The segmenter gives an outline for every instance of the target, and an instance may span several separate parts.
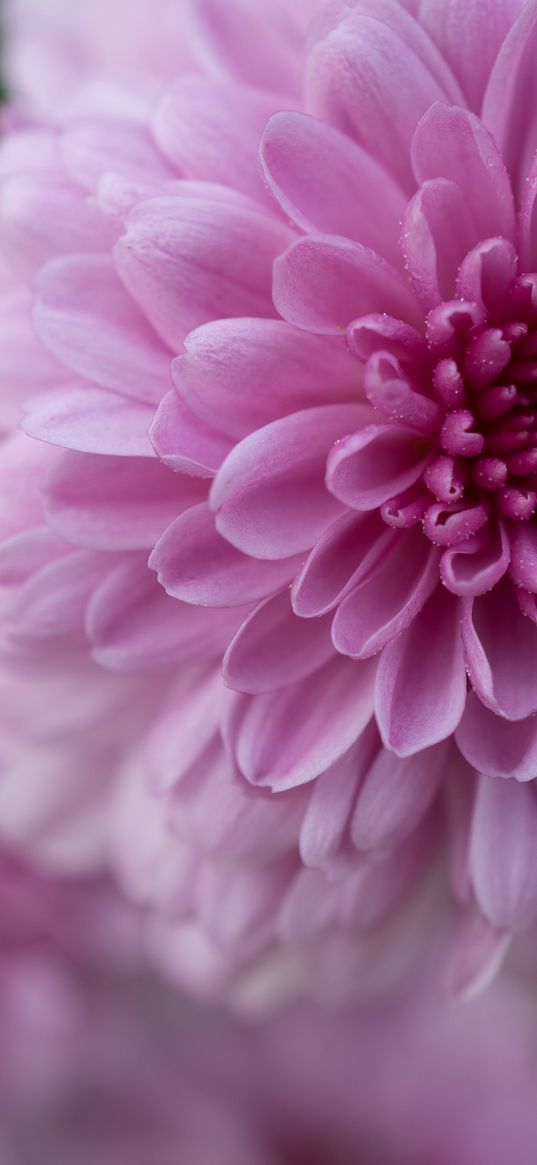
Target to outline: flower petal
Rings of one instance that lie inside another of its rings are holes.
[[[399,756],[409,756],[448,737],[456,729],[464,710],[466,695],[466,676],[456,600],[439,587],[413,622],[396,640],[384,649],[379,664],[376,689],[376,717],[384,744]]]
[[[426,311],[454,297],[459,266],[463,258],[479,239],[471,218],[461,190],[455,183],[442,179],[436,179],[424,183],[408,205],[404,214],[402,243],[408,272],[417,297]]]
[[[291,13],[261,0],[254,7],[246,0],[228,0],[224,6],[219,0],[194,0],[188,10],[187,28],[189,45],[205,71],[216,77],[262,87],[279,92],[294,93],[299,73],[299,50]]]
[[[358,4],[334,27],[324,31],[324,35],[312,44],[305,68],[305,101],[307,110],[326,120],[353,138],[384,165],[407,190],[413,188],[409,160],[409,144],[417,121],[435,100],[445,100],[449,91],[455,101],[459,100],[459,91],[452,75],[422,29],[397,5],[377,1],[371,18],[371,4]]]
[[[52,528],[73,543],[98,549],[117,550],[150,548],[175,515],[200,501],[201,486],[194,479],[186,478],[179,479],[155,459],[143,458],[127,458],[67,452],[55,466],[47,480],[45,509]]]
[[[111,571],[94,592],[87,609],[86,630],[93,647],[92,657],[101,665],[117,670],[135,670],[142,667],[183,664],[218,656],[224,650],[235,630],[239,616],[237,612],[210,612],[181,603],[169,597],[159,584],[153,572],[147,567],[147,555],[131,556]]]
[[[461,85],[471,108],[479,112],[484,92],[497,55],[504,39],[521,9],[524,0],[421,0],[419,7],[419,21],[435,43]]]
[[[407,531],[397,531],[390,546],[365,577],[343,600],[334,617],[332,633],[333,643],[337,650],[354,658],[365,658],[378,652],[410,624],[435,589],[438,579],[437,553],[424,537],[421,528],[413,528]]]
[[[307,621],[299,618],[293,611],[287,589],[260,604],[241,626],[226,653],[223,672],[227,686],[245,693],[261,693],[290,684],[307,676],[327,662],[334,655],[330,635],[330,622],[328,618]]]
[[[537,3],[533,0],[528,0],[503,42],[493,67],[484,96],[482,115],[484,123],[493,135],[511,175],[515,192],[522,192],[537,145],[537,86],[535,82],[534,60],[537,43]]]
[[[151,554],[149,564],[157,573],[159,582],[170,595],[196,605],[219,607],[236,606],[265,597],[281,587],[288,586],[300,562],[301,558],[281,559],[272,562],[262,561],[244,555],[218,534],[214,522],[214,517],[206,504],[193,506],[166,529]]]
[[[244,776],[253,784],[271,788],[275,791],[287,789],[311,780],[330,767],[358,738],[371,717],[375,666],[373,662],[358,663],[337,657],[312,675],[288,688],[257,696],[233,695],[225,729],[226,739]],[[323,710],[322,717],[317,713],[320,706]]]
[[[493,137],[474,114],[462,109],[437,103],[426,112],[417,126],[412,143],[412,162],[417,181],[421,184],[432,179],[446,179],[456,184],[461,192],[477,233],[476,242],[481,239],[499,235],[511,241],[515,238],[515,208],[510,180],[501,154]]]
[[[356,243],[334,236],[301,238],[274,262],[273,298],[276,308],[289,323],[314,333],[332,335],[340,334],[357,316],[378,312],[385,312],[419,326],[420,318],[418,307],[402,276],[388,263],[374,252]]]
[[[404,196],[389,174],[367,153],[341,133],[317,119],[298,112],[281,112],[274,115],[268,123],[261,144],[261,159],[267,181],[284,212],[306,232],[313,233],[339,234],[372,248],[397,266],[400,262],[399,225],[404,207]]]
[[[340,602],[353,586],[366,576],[391,542],[392,535],[376,510],[365,514],[346,513],[337,518],[318,539],[303,567],[294,580],[291,594],[294,611],[303,617],[319,616],[334,608]]]
[[[108,556],[85,551],[75,551],[44,565],[18,589],[16,600],[9,613],[10,626],[17,637],[44,639],[82,631],[86,606],[94,589],[101,581],[109,566]]]
[[[462,631],[468,672],[475,691],[484,704],[497,714],[512,720],[522,720],[537,711],[537,626],[520,611],[512,583],[505,577],[492,591],[475,599],[462,601]]]
[[[54,260],[45,266],[36,280],[36,302],[34,320],[37,332],[46,347],[65,365],[80,375],[99,385],[143,400],[158,401],[170,384],[169,353],[157,339],[141,313],[122,286],[108,257],[103,256],[78,255],[67,258]]]
[[[358,788],[378,746],[378,735],[373,720],[365,729],[357,741],[329,770],[317,777],[310,794],[300,833],[300,854],[305,866],[331,871],[344,846],[348,827]]]
[[[388,424],[369,424],[339,442],[329,454],[326,479],[328,487],[341,502],[357,510],[373,510],[405,490],[419,479],[429,458],[426,442],[413,431],[402,426]]]
[[[239,549],[258,558],[271,559],[290,556],[310,548],[341,508],[340,504],[327,490],[324,481],[326,459],[331,446],[369,414],[369,410],[359,405],[332,405],[306,410],[275,421],[247,437],[233,449],[216,476],[211,489],[210,501],[220,533]]]
[[[257,151],[263,130],[274,108],[275,96],[261,90],[230,83],[216,82],[199,75],[183,78],[167,89],[157,106],[153,118],[154,136],[165,157],[186,177],[228,185],[272,206],[273,201],[262,180],[258,162]]]
[[[75,385],[42,394],[26,403],[21,427],[29,436],[74,450],[83,452],[127,456],[153,457],[154,453],[149,437],[149,429],[155,410],[143,401],[131,400],[92,385]]]
[[[533,781],[537,776],[537,724],[532,716],[520,721],[506,720],[488,709],[473,692],[468,697],[465,712],[456,734],[457,743],[466,760],[479,771],[492,777],[511,777],[520,781]]]
[[[360,788],[351,823],[351,838],[357,849],[366,852],[395,845],[408,837],[424,818],[438,792],[446,765],[447,747],[444,742],[405,758],[395,758],[391,752],[381,748],[368,771]]]
[[[246,315],[271,317],[274,313],[271,296],[271,275],[273,259],[290,244],[292,235],[288,227],[265,213],[253,203],[250,209],[238,195],[235,203],[176,197],[154,198],[140,204],[128,217],[125,233],[115,246],[115,263],[123,282],[159,335],[175,352],[179,351],[188,332],[210,319]]]
[[[300,331],[281,320],[245,318],[213,321],[191,332],[185,341],[186,352],[172,363],[172,374],[178,391],[189,406],[203,421],[212,426],[217,416],[219,430],[237,440],[279,418],[311,406],[356,400],[362,380],[361,371],[346,349],[343,338],[314,336]]]
[[[226,437],[199,418],[188,406],[173,388],[163,399],[160,404],[152,424],[150,434],[153,447],[162,462],[173,470],[200,477],[213,477],[232,447],[231,442]]]
[[[440,572],[444,585],[453,593],[463,597],[481,595],[491,590],[500,580],[508,569],[511,551],[510,539],[502,523],[493,526],[490,522],[484,530],[449,549],[444,552],[440,561]]]
[[[496,928],[526,929],[537,915],[537,848],[534,843],[537,826],[537,797],[533,784],[501,781],[482,776],[479,783],[473,819],[470,849],[471,871],[476,894],[481,910]]]

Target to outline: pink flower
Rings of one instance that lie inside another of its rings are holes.
[[[284,965],[283,980],[303,983],[305,966],[327,994],[420,957],[416,937],[453,930],[453,905],[435,870],[449,847],[458,926],[452,948],[451,987],[462,994],[494,973],[513,933],[529,927],[537,912],[532,754],[537,693],[533,663],[532,490],[533,188],[531,118],[518,112],[537,23],[536,6],[497,3],[480,53],[483,16],[475,5],[425,3],[417,16],[393,0],[322,8],[307,40],[291,6],[200,0],[189,7],[187,52],[212,76],[192,75],[169,86],[148,116],[144,85],[121,108],[92,99],[60,128],[22,126],[3,145],[1,197],[11,359],[26,435],[5,442],[0,457],[4,480],[25,482],[16,506],[6,508],[0,563],[9,651],[27,658],[60,647],[66,683],[72,659],[135,675],[137,735],[125,732],[107,795],[118,789],[111,844],[123,885],[154,910],[150,929],[161,960],[180,979],[220,986],[244,971]],[[153,716],[157,743],[140,739]],[[131,846],[151,819],[143,847]],[[218,681],[222,658],[228,695]]]
[[[482,23],[474,6],[453,6],[453,26],[433,4],[416,21],[398,5],[335,7],[319,20],[304,62],[304,111],[276,114],[260,144],[265,177],[284,213],[305,233],[274,263],[273,301],[285,321],[219,321],[194,331],[174,366],[175,391],[161,404],[152,433],[165,461],[185,432],[170,433],[177,400],[231,448],[206,467],[215,473],[207,508],[186,512],[162,536],[150,560],[168,593],[194,603],[262,601],[241,627],[224,658],[225,682],[239,693],[227,705],[224,734],[236,762],[248,781],[280,792],[316,778],[328,783],[311,797],[311,826],[302,831],[302,853],[312,845],[317,795],[322,805],[323,829],[369,853],[407,837],[424,818],[441,784],[451,800],[466,783],[455,812],[456,892],[477,904],[499,933],[527,927],[537,915],[537,868],[532,844],[537,805],[532,784],[491,781],[490,777],[532,778],[536,711],[537,455],[533,456],[533,343],[536,256],[531,229],[535,194],[531,111],[524,109],[527,64],[537,34],[537,7],[497,5],[485,53],[478,53]],[[382,742],[364,759],[364,731],[374,715]],[[482,775],[476,780],[447,743],[455,737],[465,759]]]

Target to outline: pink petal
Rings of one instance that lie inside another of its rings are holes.
[[[189,45],[205,71],[217,77],[281,92],[294,93],[297,84],[299,57],[291,17],[284,11],[262,0],[254,7],[245,0],[230,0],[223,6],[219,0],[195,0],[189,9],[187,26]]]
[[[296,850],[297,836],[309,791],[301,789],[274,797],[270,791],[265,792],[252,788],[235,769],[217,737],[209,749],[203,752],[201,761],[189,773],[188,780],[192,788],[192,796],[187,804],[183,795],[184,782],[176,801],[177,812],[174,817],[178,830],[184,832],[185,839],[210,852],[236,862],[245,860],[256,865],[273,860]],[[210,706],[204,715],[212,714]],[[194,771],[203,766],[203,773]],[[189,714],[188,723],[193,723]],[[179,737],[182,746],[183,734]]]
[[[57,557],[63,557],[68,549],[66,543],[45,526],[35,526],[3,539],[0,545],[0,584],[4,586],[18,586],[23,583],[37,571]]]
[[[140,312],[123,288],[108,258],[103,256],[79,255],[49,262],[36,280],[36,304],[34,317],[36,329],[44,344],[68,368],[105,388],[116,390],[128,396],[150,401],[158,401],[170,385],[169,354],[159,342]]]
[[[508,952],[511,940],[510,934],[504,930],[499,930],[492,926],[479,910],[472,904],[461,916],[457,932],[451,944],[449,962],[446,975],[446,987],[448,994],[455,1002],[466,1003],[471,1001],[485,990],[497,975]]]
[[[466,709],[456,734],[458,746],[465,757],[478,771],[493,777],[512,777],[520,781],[532,781],[537,774],[537,724],[532,717],[519,721],[506,720],[487,709],[474,693],[469,693]]]
[[[467,667],[474,690],[485,705],[498,714],[512,720],[521,720],[537,711],[537,628],[521,611],[515,597],[513,584],[505,578],[490,592],[474,600],[463,600],[462,630]]]
[[[220,949],[232,952],[234,957],[251,958],[267,944],[273,933],[277,910],[294,869],[290,861],[285,859],[268,871],[266,867],[251,867],[248,878],[244,879],[242,870],[231,865],[222,867],[207,866],[201,879],[198,894],[198,905],[199,915],[210,936]]]
[[[179,351],[188,332],[210,319],[244,315],[272,316],[271,277],[273,259],[290,244],[292,236],[289,228],[255,207],[247,208],[241,200],[236,203],[161,196],[142,203],[129,215],[126,232],[114,248],[116,266],[123,282],[159,335],[175,352]]]
[[[342,235],[374,249],[397,266],[400,262],[399,225],[404,207],[404,196],[387,172],[367,153],[342,134],[319,120],[300,113],[282,112],[274,115],[266,128],[261,145],[261,159],[266,179],[284,212],[306,232]]]
[[[298,870],[282,902],[277,921],[277,935],[283,942],[290,945],[301,944],[312,944],[326,934],[334,924],[334,920],[337,915],[338,888],[329,884],[324,876],[315,870],[302,868]]]
[[[127,559],[110,572],[93,594],[87,610],[86,630],[93,647],[93,656],[101,665],[118,670],[132,670],[153,665],[172,665],[218,656],[225,648],[237,625],[238,612],[213,613],[181,603],[169,597],[159,585],[153,572],[148,568],[146,555],[136,555]]]
[[[300,562],[300,558],[282,559],[271,562],[256,560],[242,554],[217,533],[212,514],[206,505],[196,505],[171,524],[157,543],[148,563],[157,573],[159,582],[170,595],[190,603],[216,607],[238,606],[262,598],[280,588],[288,585]]]
[[[173,389],[163,397],[151,427],[150,435],[153,446],[158,456],[164,464],[173,470],[199,477],[213,477],[232,447],[231,442],[218,431],[212,428],[191,411],[175,390]]]
[[[82,192],[53,175],[20,173],[0,181],[0,208],[3,224],[1,251],[15,278],[24,282],[32,278],[43,264],[56,257],[74,252],[105,252],[113,241],[114,233],[112,225],[100,209],[86,201]]]
[[[305,621],[295,615],[290,603],[289,592],[285,590],[260,604],[241,626],[229,647],[224,660],[224,680],[228,686],[242,692],[253,693],[267,692],[302,679],[318,669],[334,655],[330,635],[330,622],[328,618]]]
[[[365,364],[380,349],[396,360],[403,361],[413,358],[417,366],[429,364],[425,338],[415,329],[384,313],[374,313],[355,320],[348,326],[346,335],[349,349],[356,358]]]
[[[145,126],[134,121],[130,122],[124,118],[116,120],[110,117],[89,117],[78,119],[67,126],[61,137],[61,149],[62,159],[69,174],[75,182],[95,193],[103,173],[117,171],[124,177],[145,182],[149,180],[164,181],[175,175],[153,142]]]
[[[16,601],[10,612],[10,622],[15,635],[41,639],[79,632],[83,629],[86,606],[94,588],[98,585],[109,567],[107,556],[85,551],[75,551],[45,565],[26,581],[18,591]]]
[[[457,748],[452,746],[448,763],[443,793],[448,842],[448,850],[451,886],[458,901],[466,904],[473,896],[469,865],[469,842],[478,776],[474,769],[467,762]]]
[[[484,123],[493,135],[509,170],[515,190],[522,191],[524,181],[528,174],[537,143],[537,133],[535,112],[537,108],[537,87],[535,83],[534,63],[537,40],[537,2],[529,0],[512,26],[501,47],[493,67],[484,97],[482,114]]]
[[[437,554],[424,537],[421,528],[394,533],[392,544],[372,567],[363,580],[354,587],[339,606],[333,621],[332,638],[337,650],[354,658],[365,658],[375,654],[404,630],[412,621],[433,592],[438,582]]]
[[[32,324],[31,313],[33,298],[29,288],[23,287],[4,291],[0,295],[0,349],[2,353],[0,368],[0,429],[12,429],[19,423],[22,405],[28,395],[55,387],[64,375],[64,371],[56,360],[50,355],[37,338]],[[348,355],[349,363],[353,359]]]
[[[440,561],[440,572],[444,585],[453,593],[464,597],[484,594],[492,589],[503,576],[508,568],[511,554],[512,535],[508,536],[502,523],[494,525],[490,522],[484,530],[444,552]]]
[[[444,417],[443,412],[438,403],[415,388],[414,383],[398,360],[389,352],[381,350],[373,353],[368,359],[365,370],[364,385],[366,396],[375,409],[388,419],[405,425],[428,438],[436,438]]]
[[[457,279],[457,292],[460,298],[482,305],[488,316],[490,323],[502,324],[511,308],[511,286],[516,277],[518,268],[518,258],[514,245],[504,238],[493,238],[482,241],[462,260]]]
[[[253,784],[269,787],[276,791],[287,789],[311,780],[329,768],[358,738],[371,717],[373,700],[374,666],[373,662],[359,663],[336,657],[319,671],[292,686],[273,692],[257,696],[233,695],[224,734],[242,773]],[[322,717],[316,711],[321,705],[323,710]]]
[[[357,850],[370,851],[398,844],[413,832],[425,816],[438,792],[446,766],[447,750],[446,744],[442,743],[406,758],[396,758],[385,749],[381,748],[368,771],[360,788],[351,823],[351,838]]]
[[[343,848],[357,791],[378,745],[378,737],[373,720],[365,729],[356,744],[327,771],[316,779],[310,794],[300,833],[300,854],[305,865],[330,871]]]
[[[280,320],[247,318],[213,321],[192,332],[185,340],[186,353],[173,362],[172,373],[179,393],[194,412],[210,426],[218,416],[218,429],[237,440],[278,418],[315,405],[356,400],[362,376],[341,338],[314,336],[301,332]]]
[[[388,424],[370,424],[338,443],[328,457],[327,486],[340,501],[353,508],[360,510],[370,510],[375,509],[406,489],[420,478],[428,459],[426,442],[414,432],[401,426]]]
[[[425,114],[418,125],[412,141],[412,162],[417,181],[421,184],[431,179],[446,179],[456,184],[460,190],[477,232],[476,240],[499,235],[511,240],[515,237],[515,209],[510,180],[503,159],[494,139],[475,115],[463,109],[435,103]]]
[[[526,183],[522,194],[519,221],[520,258],[523,270],[534,271],[537,266],[537,159],[534,159],[530,167]]]
[[[200,485],[193,479],[176,477],[155,459],[108,457],[70,452],[63,455],[49,475],[46,490],[46,513],[54,530],[75,544],[110,550],[150,548],[175,516],[200,500]]]
[[[482,775],[479,784],[473,820],[470,852],[472,874],[476,895],[482,911],[496,928],[525,929],[533,922],[537,914],[537,848],[534,843],[537,826],[537,797],[533,785],[493,779]]]
[[[420,317],[417,305],[402,276],[382,258],[359,244],[340,238],[327,236],[300,239],[275,261],[274,268],[273,295],[274,303],[281,315],[293,325],[318,334],[339,334],[357,316],[377,312],[386,312],[412,324],[420,324]]]
[[[424,183],[408,205],[403,218],[403,248],[408,272],[418,298],[426,311],[454,297],[459,265],[463,257],[479,239],[460,188],[455,184],[443,178]]]
[[[464,710],[466,695],[466,676],[456,600],[439,587],[409,627],[383,651],[378,669],[376,691],[376,717],[384,744],[398,755],[406,757],[446,738],[456,729]]]
[[[419,25],[397,6],[377,2],[371,19],[371,5],[359,4],[321,39],[313,43],[306,63],[305,76],[306,109],[323,118],[355,139],[387,168],[406,189],[413,188],[409,164],[409,144],[417,121],[435,100],[445,100],[449,92],[458,101],[458,88],[450,72]]]
[[[22,428],[27,434],[40,440],[82,452],[128,456],[152,457],[154,453],[149,437],[149,429],[154,413],[153,408],[142,401],[131,400],[91,385],[74,385],[69,388],[64,388],[35,397],[26,404]]]
[[[340,602],[353,586],[366,576],[391,542],[393,536],[376,510],[363,515],[346,513],[335,520],[319,538],[304,565],[295,578],[291,593],[293,607],[296,613],[304,617],[319,616],[334,608]]]
[[[510,530],[511,561],[510,572],[517,587],[520,587],[531,593],[537,593],[537,531],[533,522],[525,522],[523,523],[513,523]]]
[[[257,155],[259,143],[264,127],[274,108],[274,96],[261,90],[230,83],[215,82],[200,76],[183,78],[167,89],[156,108],[153,119],[153,131],[157,142],[164,155],[185,177],[229,185],[273,206],[273,201],[262,180]]]
[[[496,57],[504,39],[522,7],[523,0],[421,0],[419,8],[419,19],[449,65],[467,97],[469,106],[479,113],[484,92]]]
[[[169,694],[167,706],[161,710],[149,737],[147,749],[148,774],[150,782],[150,791],[159,798],[168,793],[178,794],[178,803],[184,804],[182,792],[185,783],[201,758],[211,753],[214,742],[218,739],[218,725],[222,702],[223,688],[218,669],[211,668],[201,671],[193,681],[189,672],[187,684],[180,674]],[[231,764],[221,749],[218,770],[223,766],[229,780]],[[180,700],[180,714],[178,714],[178,700]],[[177,825],[174,814],[173,823]]]
[[[271,559],[291,556],[309,548],[341,509],[340,504],[327,490],[324,481],[326,459],[331,446],[359,423],[368,410],[359,405],[333,405],[309,409],[275,421],[247,437],[231,452],[218,473],[211,488],[210,501],[220,533],[239,549],[258,558]]]
[[[417,879],[428,874],[425,868],[429,864],[434,832],[426,819],[412,836],[387,853],[375,853],[374,860],[362,859],[358,869],[350,874],[343,887],[340,916],[347,926],[368,932],[364,937],[371,942],[373,928],[377,927],[399,906],[404,912],[405,900],[412,899]]]

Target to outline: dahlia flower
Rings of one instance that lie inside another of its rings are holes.
[[[352,2],[320,6],[309,31],[291,3],[197,0],[182,11],[185,56],[199,71],[165,87],[148,114],[147,86],[130,81],[121,100],[85,95],[82,114],[50,126],[22,114],[0,157],[3,283],[12,386],[6,429],[22,400],[24,434],[10,434],[0,451],[0,474],[15,487],[1,520],[0,581],[5,589],[6,668],[57,659],[65,679],[89,666],[117,671],[118,693],[136,689],[132,732],[121,729],[113,779],[114,813],[103,814],[103,843],[130,894],[150,907],[160,959],[181,980],[227,984],[229,967],[255,965],[261,976],[290,963],[331,991],[421,958],[423,936],[450,935],[452,989],[467,992],[497,968],[513,933],[528,928],[537,914],[537,869],[532,842],[537,806],[532,780],[536,709],[534,573],[537,478],[532,432],[535,306],[532,50],[537,34],[537,2],[443,3]],[[453,904],[441,875],[449,850]]]

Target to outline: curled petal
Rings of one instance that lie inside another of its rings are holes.
[[[414,432],[401,426],[386,424],[370,424],[340,441],[331,452],[328,459],[326,480],[329,489],[340,501],[357,510],[373,510],[405,490],[419,479],[429,458],[426,442]]]

